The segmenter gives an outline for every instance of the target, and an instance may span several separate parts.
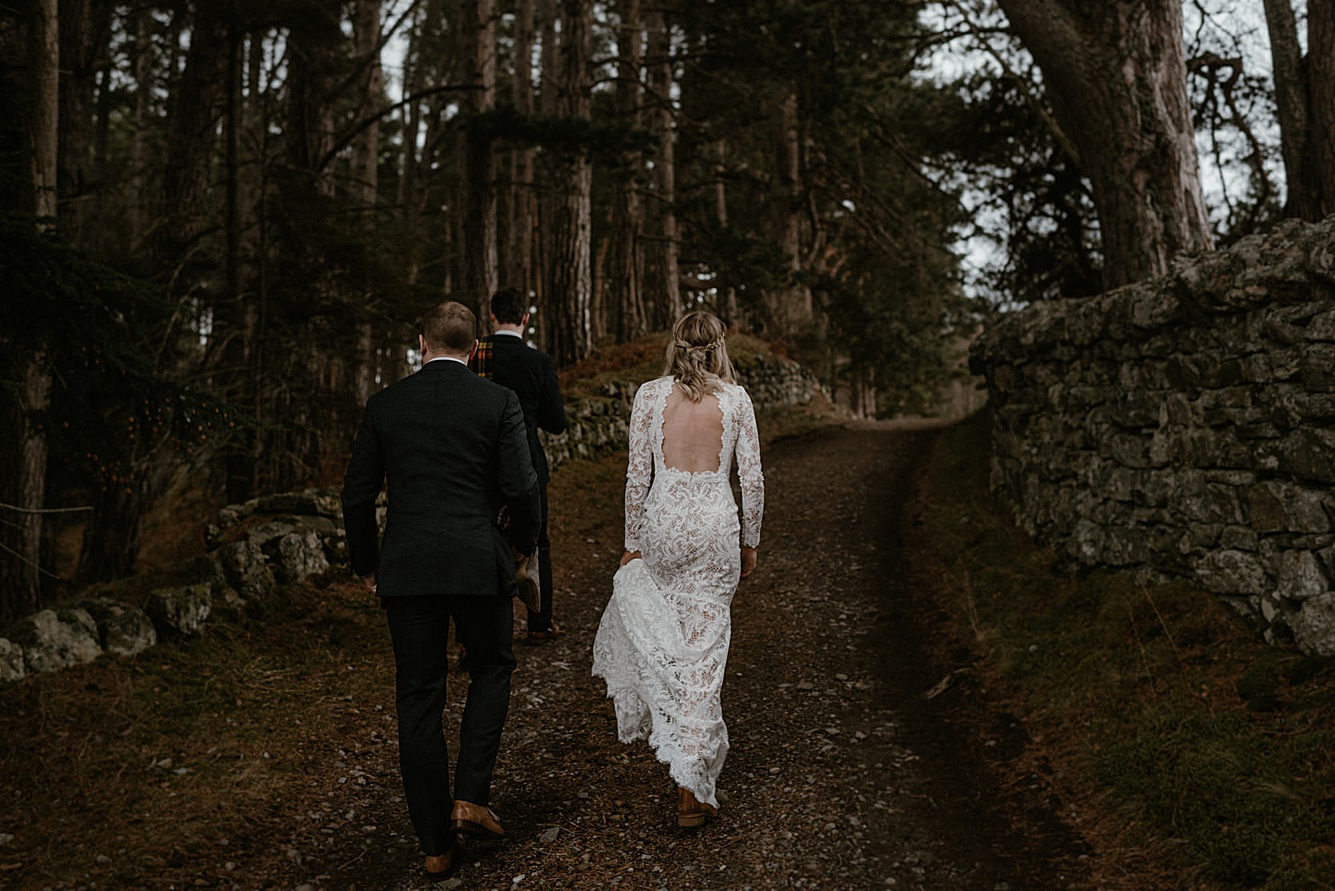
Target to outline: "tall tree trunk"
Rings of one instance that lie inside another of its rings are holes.
[[[171,97],[172,129],[164,172],[163,211],[158,225],[156,242],[160,261],[170,272],[184,261],[207,226],[205,202],[210,190],[210,173],[219,120],[223,113],[227,83],[228,11],[223,4],[203,4],[190,30],[190,47],[184,71],[178,82],[179,91]]]
[[[781,290],[767,295],[768,310],[767,331],[771,336],[790,336],[805,330],[810,324],[813,312],[811,291],[801,281],[806,226],[802,156],[802,134],[799,99],[794,88],[784,96],[779,108],[778,129],[775,150],[775,179],[778,184],[776,212],[781,245],[787,266],[788,282]]]
[[[78,200],[89,192],[92,163],[94,98],[96,93],[96,62],[101,48],[95,45],[92,0],[61,0],[59,29],[61,73],[59,92],[59,196],[64,205],[61,228],[75,245],[85,244],[84,219],[87,214],[87,202]]]
[[[1211,248],[1212,238],[1201,190],[1186,84],[1181,0],[1115,0],[1091,5],[1075,0],[999,0],[1014,29],[1040,66],[1057,120],[1077,148],[1080,170],[1089,178],[1099,217],[1104,263],[1104,286],[1109,288],[1166,273],[1172,256],[1180,252]]]
[[[383,105],[382,68],[380,58],[382,0],[357,0],[353,23],[353,38],[356,63],[364,68],[359,85],[359,117],[365,118],[380,112]],[[368,219],[368,228],[373,226],[375,208],[378,203],[378,166],[380,125],[362,128],[352,142],[351,196],[355,204],[363,209]]]
[[[14,619],[35,611],[41,607],[41,556],[47,453],[42,414],[48,407],[52,378],[45,351],[39,348],[21,359],[19,388],[5,399],[6,428],[11,431],[12,441],[4,445],[13,450],[5,464],[14,472],[4,474],[4,485],[0,487],[0,545],[0,621]]]
[[[153,89],[154,44],[152,34],[153,17],[150,10],[144,8],[134,14],[135,31],[133,132],[131,139],[130,172],[132,187],[128,200],[129,235],[131,244],[140,244],[147,233],[147,218],[152,206],[147,202],[149,175],[148,139]]]
[[[495,156],[489,127],[482,126],[478,120],[465,120],[463,135],[463,202],[464,210],[462,233],[463,263],[463,302],[472,306],[480,319],[485,319],[491,295],[497,288],[497,244],[496,221],[497,206]],[[496,54],[495,0],[462,0],[461,27],[469,39],[467,83],[469,87],[464,93],[463,109],[466,115],[475,116],[493,110],[495,102]]]
[[[537,213],[534,185],[535,166],[533,148],[526,145],[512,149],[510,161],[510,184],[507,261],[501,276],[506,286],[519,288],[528,295],[534,291],[534,230]],[[517,0],[515,10],[514,39],[514,70],[512,80],[512,101],[517,114],[531,116],[535,111],[531,61],[535,36],[535,19],[534,0]]]
[[[34,4],[29,36],[30,97],[27,144],[29,184],[31,188],[32,204],[30,208],[37,217],[54,219],[57,213],[58,153],[59,137],[59,78],[60,48],[57,0],[38,0]]]
[[[715,189],[715,217],[720,228],[727,229],[729,222],[726,184],[727,166],[727,141],[721,138],[716,144]],[[720,282],[719,302],[718,309],[721,320],[728,326],[736,324],[740,321],[736,289],[732,281]]]
[[[136,473],[127,485],[110,485],[95,494],[93,500],[94,515],[99,519],[86,528],[76,578],[79,584],[89,584],[128,576],[134,573],[138,557],[141,521],[154,496],[161,487],[149,474]]]
[[[429,120],[425,136],[422,132],[422,101],[412,101],[405,107],[406,127],[404,143],[403,174],[400,180],[399,202],[407,240],[405,281],[410,285],[416,285],[421,270],[422,254],[416,234],[426,201],[426,181],[429,177],[428,156],[433,151],[434,133],[438,126],[438,116],[433,114]],[[405,62],[404,91],[406,96],[413,96],[425,86],[424,74],[439,20],[441,0],[428,0],[417,26],[409,36],[410,42]],[[424,138],[424,152],[417,141]]]
[[[20,385],[0,397],[10,442],[0,443],[9,452],[3,458],[8,471],[0,475],[0,585],[0,619],[14,619],[38,609],[41,603],[41,566],[47,461],[47,445],[42,414],[48,407],[52,376],[44,345],[38,343],[3,360],[11,366],[6,376]],[[29,99],[26,144],[30,205],[40,229],[50,229],[57,213],[57,172],[59,133],[59,20],[56,0],[39,0],[34,6],[28,34]]]
[[[380,57],[382,2],[378,0],[358,0],[354,21],[354,50],[359,64],[366,66],[362,82],[361,115],[368,116],[379,112],[383,104],[383,90]],[[380,127],[378,123],[362,130],[353,142],[353,200],[364,212],[365,229],[369,232],[375,228],[379,188],[378,165]],[[353,380],[354,400],[358,406],[364,405],[373,390],[376,371],[376,339],[371,318],[362,316],[357,322]]]
[[[331,110],[330,83],[341,36],[334,23],[313,18],[300,28],[293,28],[288,38],[287,122],[285,130],[288,163],[296,183],[303,187],[312,187],[320,194],[333,195],[334,181],[327,166],[328,153],[334,138]]]
[[[1309,130],[1314,172],[1310,185],[1319,191],[1317,219],[1335,213],[1335,4],[1328,0],[1314,0],[1308,3],[1308,62],[1309,104],[1311,116]]]
[[[537,312],[531,323],[536,330],[537,341],[551,351],[559,310],[557,304],[558,296],[550,292],[551,240],[549,227],[553,214],[553,192],[558,171],[558,161],[550,150],[544,150],[537,158],[540,172],[534,179],[537,216],[535,223],[535,282]],[[541,50],[539,78],[538,109],[541,116],[550,119],[558,115],[560,70],[559,0],[537,0]]]
[[[226,252],[227,298],[232,305],[239,307],[241,300],[241,259],[240,255],[241,221],[240,143],[242,76],[242,35],[234,11],[228,21],[227,86],[224,109],[225,155]]]
[[[591,210],[592,172],[587,147],[581,146],[554,160],[555,172],[546,203],[548,210],[544,215],[543,230],[548,240],[544,260],[546,304],[552,309],[551,348],[557,362],[564,365],[581,359],[592,351]],[[589,66],[592,48],[592,0],[561,0],[558,78],[554,85],[556,114],[561,117],[588,120],[591,112]]]
[[[653,188],[650,194],[647,211],[643,290],[646,307],[659,329],[669,329],[684,312],[678,271],[679,237],[675,208],[675,132],[672,102],[673,72],[670,24],[662,8],[654,8],[646,18],[648,41],[646,65],[649,75],[649,110],[647,114],[651,131],[658,137],[659,145],[653,168]]]
[[[626,152],[622,160],[624,169],[616,174],[611,212],[611,234],[609,282],[609,297],[617,342],[627,342],[645,333],[648,327],[641,290],[642,264],[643,205],[639,188],[644,158],[640,151]],[[640,128],[642,99],[641,70],[643,62],[644,31],[640,0],[620,0],[617,40],[617,82],[615,92],[615,106],[619,125],[629,128]]]
[[[1263,0],[1270,41],[1278,121],[1280,125],[1281,147],[1287,185],[1285,215],[1312,221],[1319,218],[1319,196],[1310,188],[1311,162],[1307,159],[1310,135],[1307,79],[1305,75],[1296,19],[1290,0]]]
[[[242,221],[241,205],[242,195],[240,141],[242,128],[242,36],[233,5],[228,25],[227,88],[224,110],[225,155],[226,255],[227,291],[215,310],[215,327],[229,345],[225,364],[228,369],[237,369],[242,372],[236,375],[234,395],[241,404],[252,402],[255,383],[246,373],[254,335],[253,302],[246,299],[242,286],[241,253]],[[228,502],[237,503],[253,496],[255,469],[252,444],[243,439],[229,445],[224,461],[226,472],[225,486]]]

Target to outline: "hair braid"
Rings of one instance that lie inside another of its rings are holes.
[[[684,316],[675,323],[667,348],[664,375],[671,375],[692,401],[698,402],[704,395],[714,392],[722,381],[734,383],[735,377],[726,347],[726,333],[722,322],[713,314],[703,311],[694,311]]]

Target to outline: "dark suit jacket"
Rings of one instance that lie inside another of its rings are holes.
[[[567,422],[559,381],[552,360],[548,354],[530,347],[520,338],[504,334],[492,335],[481,339],[470,365],[481,375],[513,391],[518,395],[525,419],[531,459],[541,485],[546,486],[550,479],[548,463],[537,433],[539,428],[553,434],[565,432]]]
[[[540,520],[539,504],[522,411],[515,393],[475,375],[461,363],[441,360],[427,363],[421,370],[370,396],[353,447],[342,496],[351,568],[362,577],[376,571],[380,597],[426,594],[497,594],[515,580],[511,544],[526,554],[533,551]],[[378,544],[374,502],[388,481],[388,512],[382,547]],[[509,541],[493,523],[502,504],[510,511]]]

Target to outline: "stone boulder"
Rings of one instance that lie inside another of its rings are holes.
[[[289,532],[278,541],[279,560],[285,579],[290,582],[298,582],[327,571],[330,567],[326,554],[324,543],[319,535],[312,530]]]
[[[152,591],[145,602],[144,609],[157,629],[159,637],[183,637],[197,633],[210,614],[212,606],[212,594],[209,586],[201,584],[175,588],[165,588]]]
[[[4,638],[0,638],[0,682],[17,680],[23,678],[26,674],[26,669],[22,647]]]
[[[274,593],[277,584],[262,548],[254,542],[240,541],[226,546],[219,550],[218,557],[229,585],[244,601],[264,600]]]
[[[233,587],[218,553],[209,553],[193,559],[186,569],[184,580],[190,584],[208,584],[213,596],[213,609],[215,614],[223,610],[233,617],[239,617],[245,610],[246,602]]]
[[[310,515],[338,519],[342,517],[341,502],[338,493],[331,490],[317,490],[310,489],[300,492],[283,493],[261,497],[255,501],[255,513]]]
[[[268,554],[276,551],[276,541],[298,529],[295,521],[284,519],[272,519],[254,526],[245,531],[244,540],[259,546]]]
[[[10,630],[7,637],[22,648],[26,669],[31,672],[46,672],[93,661],[103,653],[96,622],[85,609],[74,608],[56,610],[46,609],[20,620]]]
[[[154,624],[145,611],[137,607],[108,599],[96,599],[83,602],[79,605],[88,612],[96,622],[101,644],[106,652],[121,656],[133,655],[157,644],[158,636]]]
[[[1335,593],[1326,593],[1307,600],[1301,609],[1290,620],[1296,643],[1303,652],[1319,656],[1328,657],[1335,656]]]
[[[294,525],[303,528],[315,528],[321,535],[330,533],[341,524],[342,512],[339,492],[331,489],[310,489],[300,492],[282,493],[258,497],[240,504],[227,505],[219,510],[215,521],[205,527],[205,543],[210,549],[221,547],[230,537],[235,537],[239,528],[248,521],[273,518],[272,522],[262,522],[242,533],[242,537],[256,541],[262,545],[287,533]]]
[[[332,543],[338,540],[338,530],[333,520],[325,516],[289,516],[272,519],[245,530],[244,539],[246,544],[258,547],[268,564],[274,568],[280,581],[286,583],[300,582],[329,569],[327,541]]]
[[[255,501],[242,504],[227,505],[219,510],[216,521],[205,526],[204,532],[205,546],[211,549],[218,547],[231,532],[242,522],[255,513]]]

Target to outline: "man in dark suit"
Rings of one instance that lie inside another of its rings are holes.
[[[409,812],[426,858],[427,877],[440,880],[452,871],[460,833],[504,835],[496,816],[489,808],[491,780],[511,690],[513,614],[509,592],[515,578],[512,549],[530,555],[535,548],[540,511],[523,414],[514,392],[474,375],[465,364],[476,343],[476,317],[464,305],[451,302],[432,308],[421,319],[422,369],[371,396],[353,446],[342,495],[350,562],[385,608],[395,656],[400,761]],[[465,648],[470,678],[451,797],[449,760],[442,727],[450,620]],[[375,502],[387,479],[388,506],[383,545],[378,545]],[[504,505],[511,517],[505,534],[493,522]]]
[[[527,614],[527,644],[541,644],[551,639],[560,631],[553,619],[553,579],[548,528],[548,507],[547,488],[550,478],[548,462],[538,436],[538,428],[553,434],[565,432],[567,422],[559,381],[550,355],[526,345],[524,338],[529,319],[528,300],[518,288],[506,288],[493,294],[490,311],[494,334],[481,340],[469,364],[478,374],[514,391],[518,396],[525,419],[531,460],[536,471],[541,508],[541,522],[538,539],[538,574],[540,594],[540,608]]]

